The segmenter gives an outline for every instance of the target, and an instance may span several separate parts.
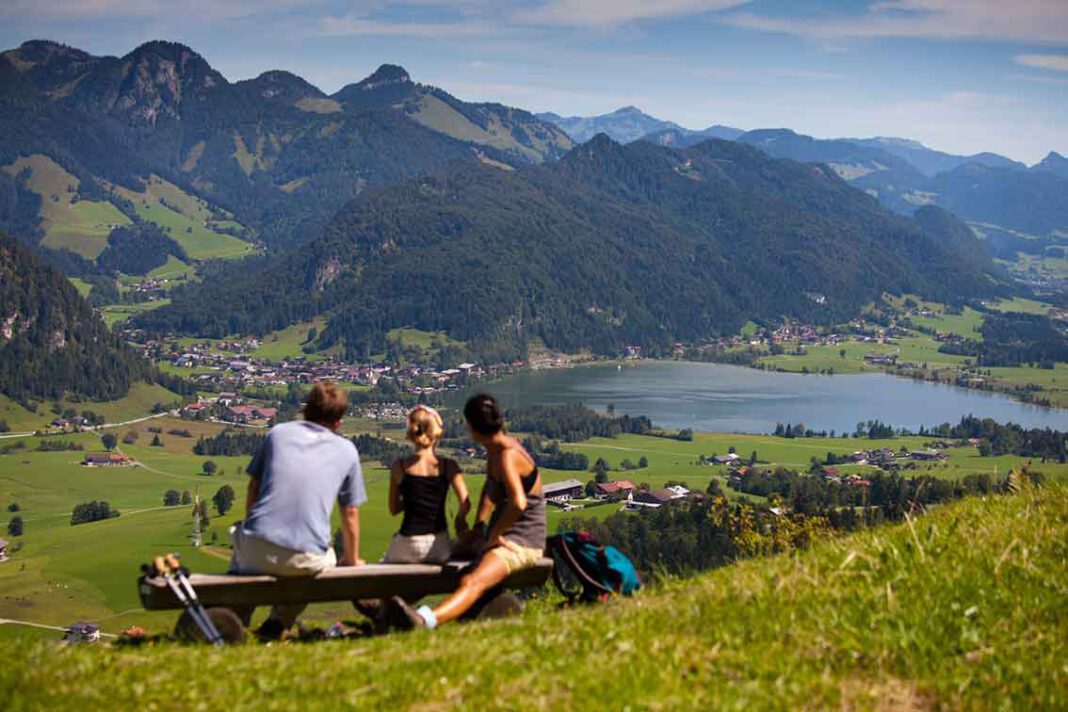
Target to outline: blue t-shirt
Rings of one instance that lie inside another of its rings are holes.
[[[259,483],[259,496],[242,526],[245,533],[283,547],[303,552],[325,553],[332,545],[331,516],[335,500],[342,507],[359,507],[367,501],[359,456],[354,444],[323,426],[307,421],[293,421],[275,426],[268,434],[263,445],[246,470]]]

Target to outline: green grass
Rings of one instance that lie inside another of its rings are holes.
[[[286,328],[266,335],[261,340],[261,346],[250,354],[256,357],[276,361],[295,357],[304,356],[310,360],[315,360],[323,358],[323,354],[304,354],[302,347],[307,342],[309,331],[314,327],[320,334],[326,325],[326,317],[319,317],[310,321],[297,323]]]
[[[100,309],[101,315],[105,322],[109,327],[113,327],[117,324],[125,321],[141,313],[162,307],[170,303],[170,298],[163,298],[161,299],[139,303],[111,305],[105,306]]]
[[[183,262],[172,255],[168,255],[167,262],[151,271],[145,276],[158,279],[183,280],[190,279],[195,276],[195,271],[194,267]]]
[[[455,345],[462,346],[464,342],[453,339],[444,332],[429,332],[411,328],[395,328],[388,332],[387,337],[392,341],[399,341],[406,347],[414,346],[425,351],[431,350],[435,342],[444,345]]]
[[[39,642],[0,642],[13,665],[0,666],[0,703],[9,710],[81,707],[188,709],[213,699],[232,709],[279,709],[355,706],[364,709],[993,709],[1056,709],[1068,694],[1068,612],[1064,571],[1068,548],[1068,496],[1062,487],[1022,495],[969,500],[942,508],[916,521],[819,543],[808,552],[748,561],[609,604],[561,612],[549,605],[534,606],[523,618],[371,639],[216,650],[169,645],[138,649],[76,647],[62,650]]]
[[[176,186],[156,176],[150,176],[141,192],[137,192],[121,187],[117,188],[118,193],[130,201],[139,215],[146,220],[156,223],[184,248],[191,259],[233,258],[248,255],[254,250],[251,244],[230,235],[214,231],[209,227],[212,213],[206,202],[181,190]]]
[[[1047,303],[1020,297],[1017,297],[1010,300],[1003,300],[999,302],[988,305],[991,310],[1002,312],[1011,312],[1031,314],[1048,314],[1052,306]]]
[[[93,287],[81,279],[73,277],[68,277],[68,279],[78,292],[83,298],[87,297],[92,288]]]

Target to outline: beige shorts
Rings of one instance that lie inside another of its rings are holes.
[[[489,553],[499,557],[505,564],[509,574],[535,567],[540,561],[545,551],[541,548],[522,547],[501,537],[502,545],[489,550]]]
[[[446,531],[433,534],[408,536],[397,533],[393,538],[381,562],[411,564],[419,563],[438,564],[448,561],[452,554],[453,544]]]
[[[337,566],[337,560],[334,550],[329,548],[325,553],[305,552],[289,549],[245,533],[239,523],[231,528],[231,537],[233,544],[233,552],[230,567],[231,571],[245,573],[261,573],[284,577],[313,576],[322,571]]]

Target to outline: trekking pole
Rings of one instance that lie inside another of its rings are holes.
[[[205,636],[209,643],[217,646],[222,644],[221,638],[200,604],[189,597],[174,575],[170,570],[164,557],[160,556],[153,559],[153,572],[162,576],[170,589],[197,626]]]
[[[201,603],[188,577],[188,570],[180,564],[179,555],[171,553],[165,557],[165,562],[180,584],[185,590],[192,607],[199,615],[202,622],[201,628],[205,633],[212,644],[217,645],[222,645],[224,641],[216,626]]]

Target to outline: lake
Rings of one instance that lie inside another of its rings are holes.
[[[528,371],[487,385],[486,389],[508,406],[581,402],[602,412],[611,404],[619,414],[646,415],[659,427],[717,432],[770,433],[778,423],[802,423],[814,430],[852,432],[859,421],[878,420],[896,427],[916,428],[957,422],[967,414],[1023,425],[1068,430],[1068,410],[1051,410],[1017,402],[1007,396],[894,377],[883,373],[827,376],[771,372],[729,365],[665,361],[648,361],[622,365],[598,365],[566,369]]]

